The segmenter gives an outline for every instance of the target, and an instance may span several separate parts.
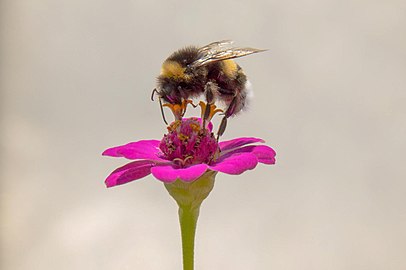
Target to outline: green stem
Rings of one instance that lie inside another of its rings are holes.
[[[199,207],[195,208],[196,207],[180,207],[178,212],[179,214],[179,218],[181,230],[182,243],[183,265],[183,270],[194,270],[194,246],[196,227],[197,222],[199,213]]]
[[[210,193],[214,186],[216,172],[211,171],[207,171],[204,175],[192,182],[185,182],[178,180],[172,183],[166,183],[165,186],[169,193],[176,201],[179,207],[178,211],[181,230],[183,262],[183,270],[194,270],[194,244],[196,228],[200,207],[203,201]]]

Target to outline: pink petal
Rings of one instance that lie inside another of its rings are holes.
[[[258,145],[260,146],[255,146],[252,152],[258,159],[258,160],[260,163],[269,164],[275,164],[276,160],[275,158],[276,154],[276,153],[271,147],[263,145]]]
[[[140,160],[142,161],[136,161],[129,163],[124,166],[117,169],[110,174],[105,181],[106,187],[111,187],[127,183],[131,181],[137,180],[146,176],[151,173],[151,168],[156,164],[152,161]]]
[[[226,151],[232,149],[248,144],[260,142],[262,143],[264,142],[263,140],[259,138],[249,137],[245,137],[241,138],[238,138],[226,141],[221,142],[220,141],[219,146],[222,151]]]
[[[250,145],[252,146],[247,146],[231,150],[222,154],[220,157],[227,157],[233,155],[237,153],[251,153],[255,155],[260,163],[269,164],[275,164],[275,157],[276,153],[271,147],[263,145]]]
[[[111,148],[108,149],[103,152],[103,155],[107,156],[118,157],[124,157],[128,159],[144,159],[155,160],[159,161],[164,159],[160,158],[158,154],[160,153],[159,146],[160,141],[156,140],[142,140],[135,142],[129,143],[124,145]]]
[[[217,171],[229,174],[240,174],[247,170],[250,170],[255,168],[258,162],[257,158],[254,154],[250,153],[236,153],[226,156],[221,157],[218,161],[211,166],[208,167],[212,170]]]
[[[151,171],[154,177],[164,182],[173,182],[178,179],[187,182],[191,182],[195,180],[201,176],[206,172],[208,165],[206,164],[198,164],[185,168],[181,168],[177,169],[170,165],[152,167]]]

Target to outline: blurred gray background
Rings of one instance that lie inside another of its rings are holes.
[[[243,136],[257,136],[265,139],[278,153],[276,166],[261,166],[240,176],[218,175],[214,191],[202,206],[196,241],[196,269],[284,269],[289,270],[406,269],[406,173],[405,169],[406,137],[406,1],[342,1],[338,0],[272,1],[114,1],[2,0],[0,5],[1,156],[1,249],[0,268],[5,270],[62,269],[181,269],[181,248],[176,206],[161,183],[151,177],[107,190],[103,182],[107,175],[127,160],[102,157],[101,153],[105,148],[141,139],[160,138],[165,131],[157,104],[149,100],[161,63],[171,52],[185,45],[203,45],[220,39],[234,39],[238,45],[268,48],[268,52],[238,59],[254,86],[255,98],[248,112],[231,120],[224,139]]]

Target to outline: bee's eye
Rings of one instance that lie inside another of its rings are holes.
[[[171,93],[174,89],[175,91],[175,89],[174,85],[167,83],[163,85],[162,84],[162,88],[161,92],[167,95]]]
[[[187,84],[183,82],[179,82],[177,88],[179,90],[187,88]]]

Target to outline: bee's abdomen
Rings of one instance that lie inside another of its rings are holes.
[[[217,84],[219,88],[218,91],[221,95],[225,95],[234,96],[243,90],[245,84],[247,79],[240,66],[231,60],[226,60],[213,64],[209,69],[210,71],[208,77],[209,80],[214,80]]]

